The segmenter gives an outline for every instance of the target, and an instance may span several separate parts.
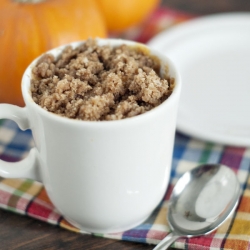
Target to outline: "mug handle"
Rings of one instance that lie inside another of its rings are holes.
[[[27,178],[35,180],[41,181],[39,170],[38,152],[36,148],[32,148],[29,153],[27,157],[22,160],[18,162],[7,162],[0,159],[0,176],[6,178]],[[30,128],[30,126],[27,114],[27,108],[25,107],[23,108],[9,104],[0,104],[0,119],[9,119],[15,121],[22,130],[26,130]]]

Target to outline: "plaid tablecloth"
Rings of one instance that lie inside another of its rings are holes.
[[[182,249],[211,250],[232,249],[239,250],[250,249],[250,181],[249,177],[250,159],[250,148],[236,147],[226,146],[200,141],[182,134],[176,133],[170,184],[167,190],[164,199],[147,221],[137,227],[125,232],[114,234],[96,235],[96,236],[122,240],[156,244],[169,233],[169,228],[166,221],[167,205],[169,196],[174,185],[180,176],[185,172],[202,163],[221,163],[226,165],[233,169],[237,176],[243,189],[243,193],[237,210],[230,219],[210,235],[188,239],[181,239],[174,243],[173,247]],[[38,182],[27,179],[5,179],[0,177],[0,208],[28,216],[80,233],[85,233],[70,225],[59,213],[50,201],[42,184]],[[21,131],[14,122],[7,120],[0,120],[0,159],[8,161],[16,161],[26,156],[33,145],[32,135],[30,131]],[[192,17],[190,15],[167,9],[160,9],[154,13],[152,17],[140,27],[124,34],[125,38],[146,42],[151,37],[160,31]]]

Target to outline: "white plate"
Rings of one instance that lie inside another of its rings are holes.
[[[250,146],[250,13],[230,13],[226,14],[218,14],[195,19],[179,25],[169,30],[162,32],[151,40],[148,45],[162,52],[175,62],[180,71],[183,83],[183,87],[182,91],[177,122],[177,129],[182,132],[205,140],[224,144],[228,144],[240,146]]]

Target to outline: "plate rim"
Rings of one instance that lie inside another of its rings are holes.
[[[204,16],[196,17],[190,20],[176,25],[170,28],[159,33],[148,41],[147,45],[155,49],[162,46],[167,43],[171,44],[175,40],[182,36],[188,35],[196,29],[199,31],[202,28],[217,25],[223,26],[227,25],[227,26],[231,23],[235,23],[242,25],[250,25],[250,12],[229,12],[227,13],[218,13]],[[177,131],[194,137],[198,139],[207,140],[205,141],[210,142],[225,145],[223,144],[242,147],[250,147],[250,136],[237,136],[237,134],[225,135],[225,131],[222,135],[215,131],[210,129],[211,130],[203,132],[195,126],[197,125],[191,126],[189,120],[186,122],[178,119],[179,116],[177,116]]]

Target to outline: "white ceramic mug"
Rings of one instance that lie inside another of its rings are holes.
[[[161,62],[161,70],[163,74],[168,69],[171,76],[175,78],[175,87],[170,97],[156,108],[141,115],[121,120],[96,122],[75,120],[58,116],[43,109],[32,100],[30,89],[31,69],[36,64],[37,59],[28,67],[23,76],[22,83],[22,93],[26,106],[22,108],[7,104],[0,104],[0,118],[7,118],[15,121],[22,130],[31,129],[35,142],[35,146],[24,160],[16,163],[11,163],[0,161],[0,176],[7,178],[31,178],[42,182],[52,202],[62,215],[70,222],[83,230],[94,233],[104,233],[117,232],[129,229],[143,222],[152,213],[163,197],[169,181],[176,124],[177,110],[181,86],[180,77],[175,67],[169,59],[157,52],[150,49],[152,55],[157,56]],[[114,47],[125,43],[129,45],[137,45],[134,42],[116,39],[97,39],[100,45],[109,44]],[[65,46],[48,51],[57,56]],[[71,43],[74,48],[82,42]]]

